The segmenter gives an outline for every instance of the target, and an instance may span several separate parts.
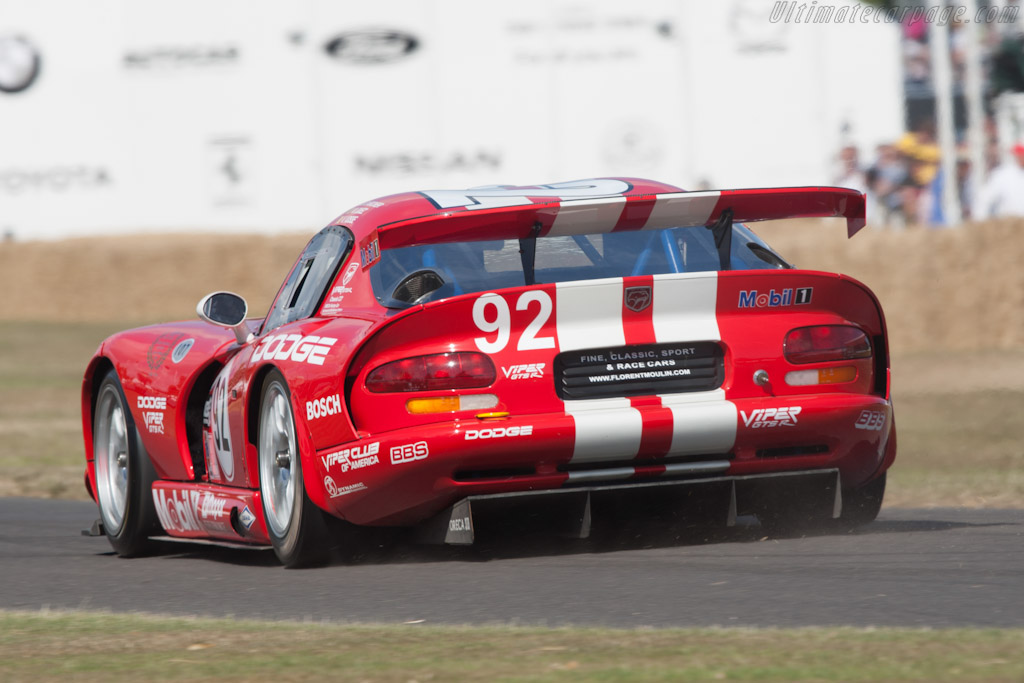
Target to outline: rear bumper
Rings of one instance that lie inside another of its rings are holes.
[[[572,538],[589,538],[596,511],[599,520],[615,523],[618,510],[627,510],[631,513],[698,515],[733,527],[739,514],[755,514],[772,508],[784,500],[799,500],[808,518],[821,519],[838,518],[842,509],[841,478],[838,469],[826,469],[736,477],[716,477],[598,487],[573,487],[554,490],[471,496],[461,500],[418,526],[418,539],[423,542],[468,545],[474,543],[481,518],[487,525],[532,517],[546,531]]]
[[[332,513],[357,524],[416,525],[461,500],[479,496],[572,489],[583,486],[595,489],[641,488],[647,484],[744,477],[803,471],[836,470],[845,487],[857,487],[880,473],[889,440],[894,431],[891,403],[881,397],[838,393],[779,398],[726,400],[721,391],[641,400],[618,399],[566,402],[566,413],[517,416],[495,421],[464,419],[379,434],[305,457],[303,465],[308,492],[315,503]]]

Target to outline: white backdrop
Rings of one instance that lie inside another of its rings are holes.
[[[782,24],[769,21],[773,0],[645,0],[521,0],[513,5],[463,0],[383,0],[358,4],[333,0],[89,0],[0,0],[0,74],[5,74],[3,40],[17,38],[40,55],[39,76],[21,92],[0,92],[0,231],[25,239],[133,231],[312,231],[356,203],[391,192],[495,184],[536,184],[603,175],[636,175],[690,187],[705,179],[717,187],[831,183],[844,125],[865,156],[902,131],[897,27],[884,24]]]

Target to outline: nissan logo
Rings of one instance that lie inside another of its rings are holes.
[[[339,34],[325,44],[324,48],[327,54],[336,59],[357,64],[379,64],[397,61],[406,57],[419,48],[419,41],[415,36],[400,31],[388,30],[364,30],[346,32]]]
[[[4,33],[0,38],[0,92],[7,93],[17,93],[28,89],[35,81],[40,71],[41,61],[38,50],[24,37]]]

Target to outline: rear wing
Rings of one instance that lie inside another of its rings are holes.
[[[704,225],[713,230],[720,249],[732,231],[724,229],[733,223],[811,217],[842,217],[846,219],[848,237],[852,236],[865,226],[865,196],[856,190],[831,187],[793,187],[689,192],[643,193],[633,190],[612,196],[553,200],[543,197],[530,198],[531,190],[524,187],[515,205],[476,204],[462,208],[443,209],[422,216],[406,218],[379,226],[360,246],[378,251],[363,260],[367,266],[379,250],[432,243],[516,239]]]

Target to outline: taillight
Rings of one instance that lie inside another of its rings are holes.
[[[453,352],[408,358],[387,363],[373,370],[366,379],[366,388],[372,393],[425,391],[479,388],[491,385],[496,380],[496,372],[492,361],[484,354],[473,352]]]
[[[844,325],[823,325],[795,329],[789,332],[784,342],[784,355],[789,362],[797,364],[866,358],[870,358],[872,354],[870,340],[864,332],[856,327]]]

